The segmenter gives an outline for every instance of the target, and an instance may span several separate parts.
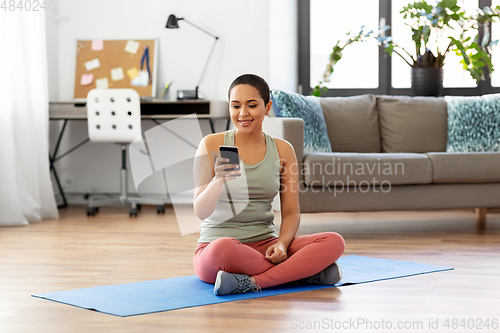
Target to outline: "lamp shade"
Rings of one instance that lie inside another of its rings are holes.
[[[170,14],[167,21],[166,26],[166,28],[173,29],[177,29],[179,28],[178,21],[177,17],[175,15],[171,14]]]

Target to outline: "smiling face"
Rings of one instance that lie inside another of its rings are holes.
[[[230,105],[230,113],[231,119],[237,130],[243,133],[250,133],[258,130],[262,131],[262,123],[265,116],[269,114],[271,106],[271,100],[266,106],[263,98],[260,95],[258,90],[254,87],[248,84],[241,84],[236,86],[231,90],[229,103]]]

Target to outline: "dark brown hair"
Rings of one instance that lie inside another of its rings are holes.
[[[266,106],[269,102],[270,98],[270,89],[268,83],[261,77],[257,75],[253,74],[243,74],[235,79],[230,86],[228,93],[228,99],[229,101],[232,89],[238,85],[242,84],[246,84],[250,85],[255,88],[256,88],[260,95],[263,99]]]

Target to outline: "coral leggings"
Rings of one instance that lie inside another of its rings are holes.
[[[254,277],[257,285],[263,288],[271,287],[309,277],[321,271],[335,262],[343,254],[345,246],[344,239],[339,234],[332,232],[326,232],[296,237],[289,245],[287,253],[288,259],[276,266],[265,259],[266,249],[278,241],[278,237],[274,237],[261,241],[250,243],[242,243],[233,238],[223,237],[208,243],[198,243],[193,261],[195,272],[200,279],[209,283],[215,283],[216,276],[219,270],[234,273],[245,274]]]

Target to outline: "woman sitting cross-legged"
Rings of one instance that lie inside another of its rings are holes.
[[[236,129],[205,136],[197,149],[194,170],[195,191],[194,198],[194,210],[203,223],[193,262],[196,273],[201,280],[215,284],[214,291],[216,295],[247,292],[291,282],[333,285],[341,280],[341,270],[336,261],[342,254],[345,246],[344,239],[338,233],[328,232],[300,236],[296,236],[300,221],[298,186],[298,168],[296,156],[292,145],[284,140],[273,137],[263,132],[262,125],[264,118],[269,114],[272,104],[269,87],[265,80],[254,74],[240,75],[231,85],[228,93],[231,120]],[[223,146],[237,146],[241,160],[240,165],[226,164],[229,160],[219,157],[219,147]],[[278,236],[273,220],[272,201],[279,192],[281,205],[281,228]],[[241,207],[243,201],[243,208],[236,212],[235,208]]]

